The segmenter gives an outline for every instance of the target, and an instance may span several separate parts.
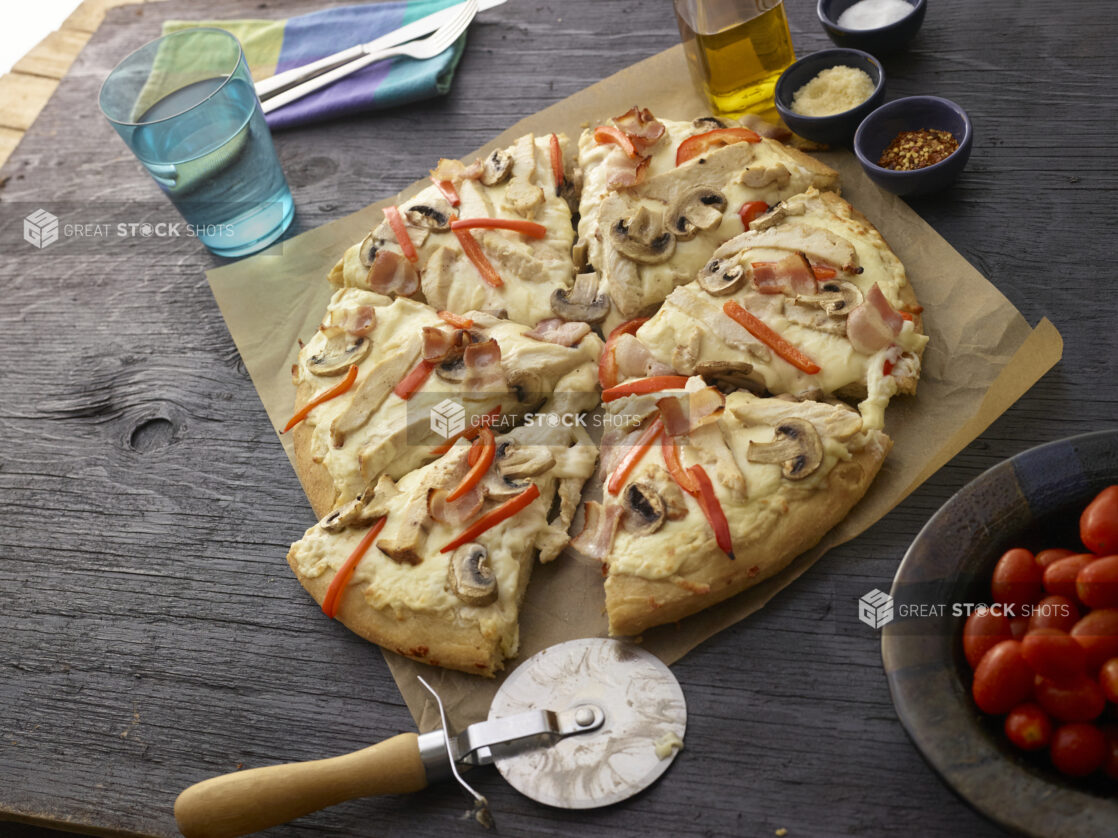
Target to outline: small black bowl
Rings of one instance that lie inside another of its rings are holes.
[[[882,658],[896,712],[913,743],[943,780],[979,811],[1015,833],[1031,836],[1075,835],[1079,838],[1112,838],[1118,819],[1118,799],[1113,797],[1113,783],[1099,776],[1074,781],[1056,773],[1045,754],[1025,754],[1009,744],[1002,729],[1003,719],[980,714],[971,697],[971,673],[963,655],[962,635],[967,605],[990,603],[990,578],[999,557],[1008,549],[1022,546],[1034,552],[1051,547],[1079,548],[1079,515],[1100,490],[1118,482],[1118,429],[1074,436],[1027,450],[989,469],[954,495],[924,526],[902,560],[891,589],[894,619],[882,629]]]
[[[774,103],[785,124],[798,135],[814,142],[837,146],[849,146],[857,128],[864,118],[885,100],[885,72],[877,59],[867,53],[852,49],[829,49],[810,54],[790,65],[779,78],[774,89]],[[874,83],[874,91],[868,99],[851,109],[827,116],[805,116],[792,111],[793,95],[823,70],[840,65],[848,66],[865,71]]]
[[[840,47],[859,49],[878,55],[886,54],[904,49],[915,36],[921,27],[926,11],[926,0],[904,0],[913,6],[913,11],[903,18],[885,26],[873,29],[856,30],[839,26],[837,22],[840,16],[859,0],[818,0],[817,16],[831,40]]]
[[[965,110],[952,101],[937,96],[912,96],[889,102],[870,113],[858,127],[854,137],[853,148],[865,172],[878,186],[897,195],[908,196],[926,194],[940,190],[951,184],[963,170],[969,157],[973,141],[973,128]],[[933,165],[913,170],[893,170],[876,165],[882,154],[899,132],[935,128],[951,133],[958,143],[957,149],[945,159]]]

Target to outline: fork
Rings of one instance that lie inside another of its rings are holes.
[[[427,37],[381,51],[365,55],[262,101],[261,106],[264,113],[269,113],[374,63],[395,56],[406,56],[416,59],[427,59],[437,56],[453,45],[470,24],[478,11],[477,0],[467,0],[455,16],[447,21],[442,27]]]

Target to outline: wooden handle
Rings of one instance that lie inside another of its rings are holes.
[[[415,792],[428,786],[426,772],[419,754],[417,733],[404,733],[357,752],[327,759],[257,768],[211,778],[193,785],[181,793],[175,802],[174,813],[180,830],[186,838],[232,838],[265,829],[346,800],[364,796]]]

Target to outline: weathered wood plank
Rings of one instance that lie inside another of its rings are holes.
[[[0,77],[0,102],[4,102],[0,110],[0,127],[25,131],[29,128],[59,85],[57,80],[34,75],[13,72]]]
[[[0,168],[15,150],[24,135],[24,132],[7,128],[0,128]]]
[[[158,0],[85,0],[64,22],[62,28],[92,33],[96,31],[103,21],[109,10],[123,6],[133,5],[137,6],[150,2],[158,2]],[[136,9],[135,14],[143,14],[142,10]]]
[[[61,80],[93,33],[80,30],[62,28],[50,33],[37,45],[14,65],[13,71],[21,74],[40,76]]]

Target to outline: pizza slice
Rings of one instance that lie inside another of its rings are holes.
[[[617,434],[602,450],[603,501],[586,503],[585,526],[571,546],[602,563],[610,634],[629,635],[691,615],[772,576],[821,539],[865,494],[892,444],[883,431],[865,428],[858,413],[844,404],[759,397],[741,389],[725,395],[699,378],[667,377],[628,383],[603,393],[611,416],[630,419],[630,430]]]
[[[434,183],[403,204],[385,209],[385,218],[359,243],[350,247],[328,276],[335,286],[360,288],[391,296],[401,296],[424,300],[435,308],[461,314],[471,311],[488,311],[528,325],[556,317],[549,302],[557,295],[566,296],[572,288],[574,272],[571,256],[574,234],[569,198],[574,184],[564,170],[565,134],[539,138],[530,134],[470,165],[443,159],[431,175]]]
[[[518,649],[518,613],[537,551],[542,562],[554,558],[570,540],[567,532],[586,478],[593,472],[598,453],[584,430],[541,421],[497,435],[485,430],[472,444],[460,439],[438,459],[396,480],[385,475],[359,500],[330,512],[291,547],[287,559],[298,579],[326,612],[366,639],[417,661],[492,677]]]
[[[729,121],[708,117],[689,122],[658,120],[647,110],[635,108],[609,122],[584,131],[579,140],[578,163],[584,183],[580,200],[576,263],[584,257],[610,307],[605,319],[605,334],[622,322],[651,313],[676,286],[691,281],[719,245],[744,231],[750,220],[785,198],[812,188],[837,189],[838,173],[802,152]]]
[[[611,373],[618,381],[659,373],[700,374],[713,383],[727,379],[761,392],[811,398],[836,396],[857,401],[867,428],[882,428],[885,408],[893,395],[915,393],[927,336],[923,334],[921,311],[902,265],[872,224],[838,195],[813,189],[788,199],[750,223],[750,229],[719,247],[691,282],[672,291],[654,317],[615,338],[606,351]]]
[[[292,374],[296,386],[295,465],[315,512],[321,516],[373,488],[382,474],[398,478],[436,457],[450,441],[462,435],[476,435],[483,423],[504,431],[528,414],[547,410],[574,416],[597,404],[596,365],[602,344],[587,324],[545,321],[532,328],[482,312],[454,315],[401,296],[393,300],[366,290],[347,287],[334,293],[317,333],[302,347]]]

